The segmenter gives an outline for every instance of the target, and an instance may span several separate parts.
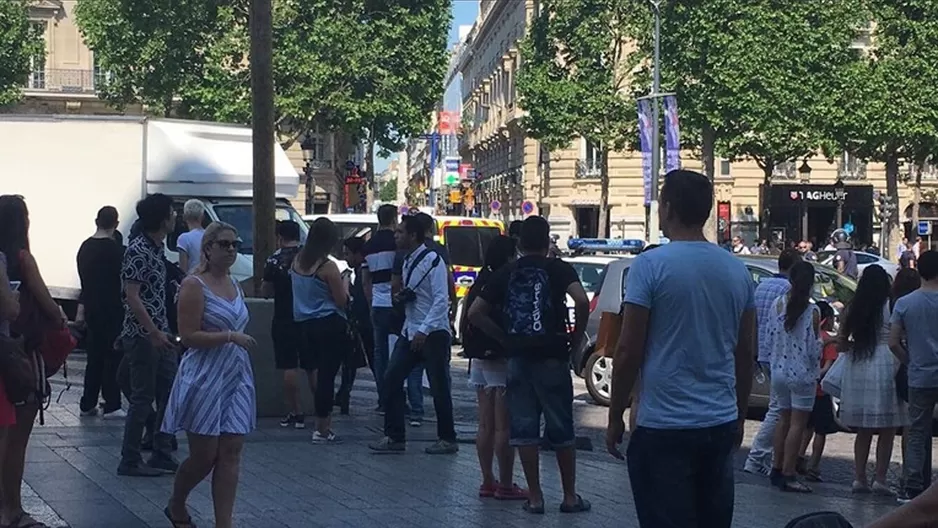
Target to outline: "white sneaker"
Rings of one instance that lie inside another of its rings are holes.
[[[325,435],[322,435],[319,431],[315,431],[312,436],[312,443],[317,444],[333,444],[340,443],[340,440],[334,432],[330,431]]]
[[[117,419],[126,419],[127,415],[126,411],[121,408],[116,409],[116,410],[102,414],[102,418],[106,420],[112,419],[116,420]]]
[[[743,471],[748,473],[753,474],[764,476],[770,476],[771,468],[747,460],[744,466]]]
[[[94,417],[98,415],[98,408],[96,407],[89,410],[80,410],[80,417]]]

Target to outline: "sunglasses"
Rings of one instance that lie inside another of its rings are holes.
[[[237,250],[241,248],[243,242],[239,240],[232,240],[234,241],[226,240],[219,240],[215,241],[215,245],[220,248],[225,250],[229,250],[233,249]]]

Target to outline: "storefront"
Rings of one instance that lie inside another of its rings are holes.
[[[804,185],[771,185],[769,200],[769,224],[772,238],[778,240],[811,240],[817,248],[824,246],[830,234],[836,228],[846,228],[856,244],[873,244],[873,232],[874,210],[872,185],[846,185],[841,213],[842,225],[837,225],[838,205],[834,185]]]

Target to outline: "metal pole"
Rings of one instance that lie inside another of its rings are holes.
[[[653,106],[652,118],[654,123],[654,130],[652,136],[652,176],[649,212],[649,243],[656,244],[660,242],[660,228],[658,215],[659,203],[659,178],[661,158],[660,139],[659,95],[660,89],[660,28],[661,24],[660,11],[660,0],[651,0],[654,12],[655,25],[654,30],[653,82],[652,92]]]

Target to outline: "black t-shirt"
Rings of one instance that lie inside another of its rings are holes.
[[[274,320],[278,322],[293,321],[293,301],[292,282],[289,272],[293,264],[294,259],[300,250],[299,246],[295,247],[287,247],[279,249],[266,261],[263,280],[272,284],[274,288]]]
[[[514,263],[503,267],[489,278],[479,296],[493,306],[494,320],[499,321],[508,290],[511,273],[514,268],[519,265],[538,265],[547,271],[550,284],[550,292],[552,304],[556,308],[553,312],[556,320],[549,322],[557,335],[567,334],[567,317],[566,296],[568,287],[579,280],[577,273],[570,264],[560,259],[538,256],[523,256]],[[559,338],[556,346],[538,352],[539,357],[548,358],[568,358],[570,352],[569,343]]]
[[[77,264],[81,285],[80,301],[84,306],[87,320],[93,324],[97,322],[108,323],[116,321],[117,326],[123,317],[121,270],[124,248],[112,238],[89,238],[82,243],[77,254]]]

